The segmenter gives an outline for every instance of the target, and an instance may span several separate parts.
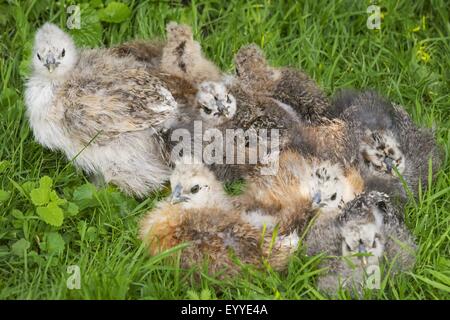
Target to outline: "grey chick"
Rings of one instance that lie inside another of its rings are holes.
[[[346,122],[353,140],[358,144],[356,162],[360,168],[362,173],[367,180],[367,185],[371,189],[387,192],[405,199],[407,195],[396,172],[400,174],[413,194],[417,195],[419,184],[426,188],[429,165],[429,160],[432,159],[432,172],[434,177],[441,163],[441,155],[432,132],[427,129],[417,127],[403,108],[388,101],[376,93],[369,91],[365,92],[343,91],[336,96],[331,113]]]
[[[260,93],[275,99],[284,104],[284,108],[292,108],[302,120],[309,122],[316,122],[317,118],[325,115],[329,107],[329,102],[325,94],[311,78],[299,70],[288,67],[276,68],[269,65],[262,50],[255,44],[243,46],[235,56],[235,65],[237,78],[242,85],[247,90]]]
[[[278,150],[282,150],[292,140],[293,130],[298,124],[298,119],[292,118],[288,112],[278,106],[273,99],[259,95],[253,95],[242,89],[238,83],[233,83],[230,88],[223,82],[209,82],[201,84],[197,96],[199,107],[197,112],[192,121],[185,123],[173,128],[172,132],[181,129],[189,130],[191,139],[183,145],[185,150],[205,150],[210,143],[208,139],[202,139],[209,133],[216,133],[222,139],[219,145],[219,151],[223,158],[216,157],[207,163],[221,181],[231,181],[242,178],[254,173],[257,168],[256,164],[260,164],[265,157]],[[169,135],[168,139],[172,151],[174,146],[179,145],[179,140],[175,139],[173,135]],[[257,154],[257,162],[251,163],[247,154]],[[202,129],[196,132],[195,128],[200,122]],[[241,162],[237,158],[239,154],[247,161]],[[228,157],[229,150],[233,150],[233,156]]]
[[[286,268],[288,260],[296,249],[299,241],[298,236],[294,233],[290,235],[276,235],[272,239],[272,232],[264,231],[259,223],[243,220],[239,211],[234,208],[233,200],[225,194],[222,186],[208,169],[202,164],[190,163],[184,156],[177,164],[170,179],[172,190],[172,194],[170,199],[161,203],[142,218],[140,225],[140,237],[147,246],[150,254],[155,255],[179,244],[186,243],[191,244],[181,252],[181,263],[184,268],[201,265],[207,259],[209,273],[220,277],[237,275],[240,270],[240,266],[234,262],[233,256],[243,263],[261,267],[264,261],[268,262],[275,270],[282,270]]]
[[[306,243],[308,254],[313,255],[323,252],[334,257],[325,261],[324,267],[328,267],[328,272],[318,279],[318,288],[330,295],[335,295],[340,286],[351,291],[355,296],[361,296],[364,288],[368,283],[368,277],[375,268],[381,271],[380,266],[382,262],[392,266],[391,274],[412,269],[414,265],[416,246],[413,237],[405,225],[402,216],[396,207],[391,203],[390,198],[387,194],[375,191],[362,193],[346,205],[342,211],[338,211],[334,216],[327,220],[321,220],[319,225],[314,225],[307,236]]]
[[[276,129],[279,136],[273,144],[279,146],[285,144],[289,139],[291,129],[301,121],[297,116],[280,107],[279,102],[271,98],[244,90],[238,81],[228,76],[223,76],[217,81],[209,80],[201,82],[197,85],[196,100],[190,111],[186,111],[189,115],[184,123],[180,123],[172,128],[173,133],[181,130],[188,130],[192,139],[188,141],[183,141],[185,150],[195,150],[194,140],[202,142],[198,149],[205,147],[203,138],[208,130],[213,129],[221,133],[223,141],[221,153],[225,155],[227,150],[240,148],[239,143],[243,143],[245,152],[249,152],[249,139],[247,135],[243,142],[239,139],[226,139],[227,133],[231,131],[237,132],[242,131],[244,135],[250,130],[258,133],[259,130],[266,130],[262,135],[258,136],[267,145],[272,143],[270,129]],[[233,159],[221,159],[211,164],[210,168],[216,173],[219,179],[228,181],[242,178],[256,167],[253,165],[239,164]],[[202,58],[201,51],[197,51],[197,57],[183,58],[187,72],[184,77],[190,78],[189,70],[196,70]],[[175,141],[170,133],[167,137],[171,149],[180,142],[175,139]],[[185,42],[184,38],[174,37],[173,46],[178,46]],[[194,130],[197,123],[201,123],[202,128],[199,133]],[[179,39],[178,45],[174,39]],[[201,158],[201,154],[196,156]],[[261,136],[266,133],[265,137]]]
[[[166,163],[165,152],[159,132],[167,129],[177,115],[177,103],[171,93],[170,81],[165,81],[144,64],[129,56],[120,58],[108,49],[78,50],[70,36],[53,24],[45,23],[36,34],[34,44],[33,71],[26,83],[25,97],[28,118],[36,140],[49,149],[63,151],[69,159],[74,159],[74,164],[86,172],[102,176],[106,181],[115,184],[127,193],[139,196],[143,196],[158,187],[168,179],[170,170]]]
[[[190,130],[190,137],[197,137],[197,141],[201,141],[206,131],[212,128],[221,132],[224,138],[229,130],[243,130],[244,132],[277,129],[280,136],[273,140],[268,134],[264,137],[258,136],[264,143],[272,149],[289,147],[300,150],[310,156],[319,156],[334,161],[342,158],[342,154],[351,155],[346,148],[351,149],[353,144],[347,143],[345,133],[346,127],[343,121],[329,119],[317,116],[314,125],[304,120],[289,106],[260,90],[249,90],[248,79],[235,78],[228,76],[224,76],[218,81],[218,73],[212,72],[213,78],[199,83],[193,110],[186,110],[185,114],[189,114],[186,122],[173,127],[173,131],[184,129]],[[168,25],[168,37],[173,48],[195,47],[197,49],[179,52],[178,61],[182,61],[184,77],[190,79],[195,78],[196,70],[203,70],[202,66],[205,59],[202,54],[200,45],[192,40],[192,35],[188,26]],[[228,181],[238,179],[254,173],[256,166],[236,163],[235,159],[225,159],[210,164],[210,168],[216,173],[219,179]],[[315,92],[312,81],[303,79],[302,74],[292,70],[291,74],[298,74],[299,78],[297,85],[299,91]],[[242,140],[229,140],[225,140],[223,153],[231,149],[239,149]],[[256,150],[250,146],[250,138],[246,137],[244,141],[246,154]],[[193,124],[195,120],[201,121],[202,129],[196,136]],[[244,49],[236,60],[244,67],[249,66],[244,61]],[[184,150],[194,150],[195,146],[191,144]],[[177,64],[173,62],[169,65],[173,68]],[[169,133],[169,145],[173,145]],[[164,50],[165,54],[174,50]],[[306,104],[307,97],[302,102]],[[249,52],[254,47],[249,47]],[[200,149],[205,146],[201,144]],[[345,158],[348,162],[352,160]],[[328,134],[324,135],[325,130]]]
[[[345,168],[352,169],[356,156],[353,152],[358,145],[354,135],[350,134],[350,128],[344,120],[318,117],[316,123],[312,124],[301,120],[296,114],[292,115],[286,108],[281,108],[276,100],[266,96],[252,93],[242,88],[239,81],[232,81],[224,80],[220,82],[213,82],[209,81],[201,83],[196,95],[196,109],[191,114],[191,119],[201,121],[203,131],[196,136],[193,122],[182,124],[174,129],[188,129],[191,137],[198,137],[196,141],[202,141],[205,131],[212,128],[222,133],[222,137],[226,137],[227,130],[235,131],[240,130],[248,134],[244,140],[237,140],[224,139],[224,149],[232,149],[239,148],[240,143],[245,145],[246,154],[254,150],[249,137],[250,132],[256,132],[259,140],[265,144],[269,153],[273,151],[294,150],[307,157],[317,158],[334,163],[341,163]],[[210,168],[216,173],[219,179],[228,181],[250,176],[258,172],[258,166],[247,164],[243,165],[233,161],[223,165],[225,158],[222,162],[210,164]],[[184,149],[195,150],[191,140],[191,145]],[[260,161],[254,164],[262,165]],[[224,155],[227,150],[222,150]],[[174,139],[177,145],[178,140]],[[267,130],[265,135],[263,130]]]

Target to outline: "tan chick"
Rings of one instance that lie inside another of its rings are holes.
[[[275,270],[283,270],[287,265],[288,260],[298,245],[298,236],[294,233],[287,235],[277,235],[273,240],[271,231],[263,230],[261,223],[253,223],[243,220],[239,211],[235,209],[231,198],[225,194],[222,186],[211,172],[202,164],[189,164],[184,156],[183,161],[178,162],[170,180],[172,189],[172,198],[161,203],[153,210],[147,213],[140,223],[140,237],[148,247],[150,254],[154,255],[182,243],[191,244],[182,251],[181,258],[182,266],[188,268],[199,265],[207,259],[209,273],[218,275],[219,277],[239,274],[240,266],[234,262],[233,256],[243,263],[261,267],[264,261],[268,262]]]
[[[239,203],[249,211],[259,211],[269,216],[280,225],[280,233],[287,233],[295,231],[301,234],[311,218],[318,215],[329,216],[335,209],[339,208],[363,191],[364,186],[363,181],[358,172],[353,168],[345,168],[340,164],[314,157],[306,157],[294,150],[286,150],[281,152],[278,165],[278,170],[272,175],[254,175],[250,177],[243,195],[239,197]]]

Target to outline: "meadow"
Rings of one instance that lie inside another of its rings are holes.
[[[326,299],[315,287],[317,275],[325,271],[317,268],[322,257],[307,257],[301,247],[292,259],[286,272],[276,273],[268,265],[263,271],[244,266],[241,276],[231,280],[220,280],[203,273],[200,282],[195,281],[195,270],[182,270],[179,266],[179,256],[183,246],[149,258],[137,237],[137,223],[140,217],[168,193],[167,189],[156,192],[143,201],[128,197],[112,186],[97,188],[60,153],[51,152],[35,142],[26,118],[23,96],[25,80],[28,74],[34,31],[46,21],[55,23],[71,33],[79,46],[93,47],[110,46],[135,38],[146,39],[164,36],[166,22],[175,21],[191,25],[207,56],[226,71],[233,72],[233,56],[241,46],[252,42],[260,45],[273,65],[282,66],[287,65],[304,69],[330,96],[340,88],[375,89],[393,101],[403,105],[418,125],[433,128],[445,158],[441,169],[433,183],[428,176],[428,189],[420,191],[418,199],[410,199],[405,212],[406,223],[415,236],[420,247],[414,270],[394,277],[383,277],[380,289],[366,292],[366,299],[450,299],[450,173],[449,166],[450,136],[450,5],[447,0],[323,1],[312,0],[292,1],[218,1],[122,1],[123,6],[108,0],[70,1],[26,0],[0,0],[0,299]],[[372,3],[381,7],[381,29],[369,29],[366,22],[370,16],[367,9]],[[67,30],[67,20],[75,23],[72,5],[78,5],[81,11],[80,29]],[[78,269],[81,276],[80,289],[72,289],[66,284]],[[242,185],[230,185],[230,192],[238,193]],[[340,299],[351,298],[347,293],[341,292]]]

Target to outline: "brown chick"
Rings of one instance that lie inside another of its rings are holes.
[[[363,182],[357,171],[352,168],[346,169],[340,164],[312,157],[305,157],[293,150],[285,150],[280,153],[278,171],[273,175],[254,175],[249,180],[247,189],[239,199],[239,203],[249,212],[258,210],[272,216],[273,220],[280,224],[280,233],[289,233],[295,230],[300,234],[318,209],[322,212],[332,211],[336,208],[340,208],[343,204],[351,200],[358,194],[363,191]]]

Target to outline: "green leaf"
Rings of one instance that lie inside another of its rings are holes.
[[[116,2],[110,2],[107,7],[98,11],[98,15],[101,22],[102,21],[112,23],[120,23],[126,20],[130,17],[131,13],[131,11],[127,5],[122,3]]]
[[[31,190],[30,195],[32,201],[34,205],[38,206],[42,206],[48,204],[52,198],[53,197],[54,198],[56,194],[52,195],[54,191],[50,191],[53,184],[53,182],[51,178],[47,176],[45,176],[40,179],[39,183],[40,187],[35,189]]]
[[[26,252],[29,249],[30,245],[30,243],[26,240],[22,238],[16,242],[11,246],[11,253],[18,256],[23,256],[25,251]]]
[[[89,183],[87,183],[83,185],[76,188],[73,194],[73,196],[72,200],[79,208],[79,210],[82,210],[86,208],[96,206],[97,202],[94,197],[96,193],[96,189],[95,186]]]
[[[90,6],[93,8],[98,8],[103,7],[103,3],[102,0],[91,0],[90,2]]]
[[[61,206],[66,204],[68,200],[60,198],[54,190],[50,192],[50,201],[56,204]]]
[[[23,213],[19,210],[17,209],[12,209],[11,214],[11,215],[17,219],[23,219],[24,217]]]
[[[102,43],[102,39],[103,29],[98,17],[96,11],[88,6],[81,5],[80,16],[80,29],[73,28],[69,32],[73,38],[77,46],[82,47],[97,47]]]
[[[203,300],[211,300],[211,291],[207,288],[204,289],[203,288],[200,294],[200,299]]]
[[[98,232],[96,227],[88,227],[85,234],[87,242],[88,241],[93,241],[97,240]]]
[[[2,189],[0,189],[0,202],[4,202],[8,200],[10,196],[10,192],[6,191]]]
[[[46,176],[45,176],[41,178],[39,182],[40,186],[40,188],[48,189],[52,189],[51,188],[53,184],[53,180],[50,177]]]
[[[50,233],[46,233],[44,239],[46,243],[46,251],[50,254],[60,254],[64,251],[65,247],[65,242],[61,235],[57,232],[48,232]]]
[[[37,206],[40,206],[48,204],[50,199],[50,190],[48,189],[37,188],[32,190],[31,189],[30,195],[32,203]]]
[[[44,263],[45,263],[45,259],[39,255],[36,251],[32,250],[33,251],[29,252],[27,258],[29,261],[38,265]]]
[[[186,292],[188,299],[193,300],[200,300],[200,298],[198,294],[195,290],[189,290]]]
[[[58,227],[62,225],[64,219],[64,215],[62,209],[58,207],[58,205],[54,203],[50,203],[45,207],[38,207],[36,210],[37,214],[41,217],[41,219],[47,223],[47,224]]]
[[[5,160],[4,161],[0,161],[0,173],[2,173],[10,166],[10,162]]]
[[[95,186],[89,183],[80,186],[75,189],[73,195],[73,200],[79,201],[86,200],[91,200],[93,199],[96,192],[96,190]]]
[[[30,194],[33,189],[35,188],[35,183],[32,181],[28,181],[24,183],[21,186],[21,187],[23,190],[24,191],[28,194]]]
[[[79,213],[79,209],[77,205],[76,204],[72,202],[68,202],[68,205],[66,210],[69,216],[74,216],[78,214]]]

